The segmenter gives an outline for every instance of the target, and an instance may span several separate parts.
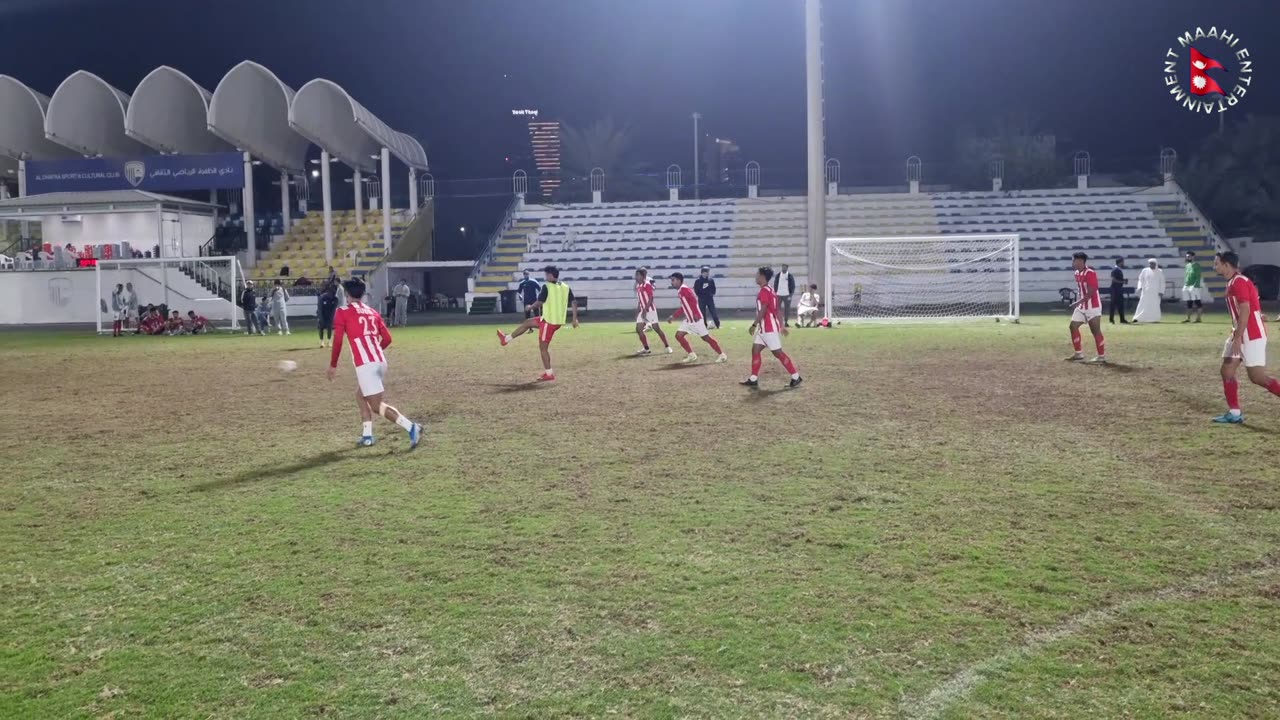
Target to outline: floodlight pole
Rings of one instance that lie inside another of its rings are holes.
[[[256,258],[257,246],[254,206],[253,173],[253,166],[250,153],[246,151],[243,155],[244,173],[244,184],[242,194],[243,221],[247,239],[247,259],[250,267],[256,267],[257,256]]]
[[[694,171],[693,184],[695,201],[700,199],[699,150],[700,143],[699,130],[699,121],[702,116],[698,111],[692,114],[694,134],[694,142],[693,146],[694,152],[693,165]]]
[[[332,263],[334,256],[334,246],[330,176],[330,157],[327,150],[322,150],[320,159],[321,169],[323,221],[326,265]]]
[[[382,207],[384,254],[389,254],[391,250],[391,211],[390,206],[391,198],[390,153],[388,148],[382,147],[381,153],[382,197]]]
[[[826,233],[824,178],[825,164],[823,102],[823,83],[821,21],[821,0],[805,0],[806,96],[807,124],[807,218],[808,276],[812,279],[825,277],[826,255]]]
[[[359,169],[354,169],[353,182],[355,198],[355,217],[357,227],[362,227],[364,223],[364,205],[362,175]]]

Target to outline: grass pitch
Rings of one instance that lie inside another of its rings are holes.
[[[785,342],[807,380],[799,391],[782,391],[786,375],[770,357],[758,393],[741,389],[751,342],[740,319],[718,333],[732,363],[681,367],[677,356],[629,357],[638,345],[627,324],[591,323],[556,336],[556,385],[528,385],[539,369],[533,336],[500,350],[489,326],[402,329],[390,353],[389,402],[428,425],[428,440],[412,454],[401,431],[380,421],[378,446],[358,450],[353,376],[345,360],[337,383],[324,381],[327,355],[304,330],[288,338],[98,338],[79,333],[0,334],[2,509],[0,718],[589,717],[1275,717],[1280,714],[1280,401],[1245,383],[1245,427],[1209,425],[1222,405],[1216,365],[1227,325],[1219,316],[1200,326],[1106,327],[1113,367],[1069,366],[1065,315],[997,323],[795,331]],[[296,374],[276,371],[278,359],[298,360]]]

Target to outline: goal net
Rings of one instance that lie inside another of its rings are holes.
[[[125,306],[130,328],[136,329],[140,312],[152,307],[169,317],[175,309],[184,320],[190,311],[207,319],[212,328],[234,330],[240,326],[241,312],[235,300],[243,275],[236,257],[202,257],[198,258],[165,258],[130,260],[99,260],[96,266],[97,312],[97,333],[111,332],[118,308]],[[115,297],[118,285],[122,290],[121,298]]]
[[[828,238],[826,245],[826,313],[831,319],[848,321],[905,320],[936,321],[989,318],[1018,319],[1018,236],[1011,234]]]

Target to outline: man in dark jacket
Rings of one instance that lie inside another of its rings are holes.
[[[699,277],[694,283],[694,290],[699,302],[700,310],[709,323],[714,322],[715,328],[719,329],[721,325],[715,305],[714,298],[716,291],[715,281],[710,276],[710,267],[703,266]]]
[[[336,284],[327,284],[318,298],[318,306],[317,319],[321,347],[327,347],[332,341],[334,325],[334,319],[338,303],[336,295]]]
[[[781,271],[773,277],[772,287],[778,299],[778,306],[784,320],[784,327],[789,326],[789,319],[791,312],[791,300],[795,292],[795,276],[789,272],[789,265],[782,264]]]
[[[523,279],[517,286],[517,293],[524,307],[524,311],[526,319],[531,318],[534,311],[531,306],[537,302],[541,287],[536,280],[532,279],[528,270],[524,270]]]
[[[1110,274],[1111,278],[1110,293],[1110,323],[1114,325],[1116,313],[1119,312],[1121,324],[1129,324],[1125,317],[1125,290],[1126,280],[1124,272],[1125,267],[1123,258],[1116,258],[1114,266]]]
[[[243,288],[241,292],[240,305],[245,314],[245,326],[246,334],[253,334],[257,332],[264,335],[266,330],[258,325],[255,312],[257,303],[252,280],[246,280]]]

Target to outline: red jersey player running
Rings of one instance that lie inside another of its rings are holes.
[[[688,363],[698,362],[698,357],[685,337],[691,333],[697,335],[718,354],[717,363],[727,362],[727,357],[715,339],[711,337],[705,323],[705,319],[701,313],[697,297],[692,288],[684,285],[684,277],[682,273],[676,272],[670,275],[671,287],[677,290],[677,294],[680,305],[671,316],[670,322],[683,317],[684,320],[676,334],[676,340],[689,355],[681,362]]]
[[[1239,399],[1239,388],[1236,376],[1238,368],[1243,363],[1250,381],[1280,397],[1280,381],[1266,374],[1266,354],[1267,334],[1258,291],[1253,281],[1239,272],[1237,253],[1221,252],[1215,256],[1214,269],[1227,280],[1226,300],[1233,322],[1233,330],[1224,347],[1221,371],[1228,412],[1212,419],[1216,423],[1238,424],[1243,422]]]
[[[758,386],[758,377],[762,362],[762,350],[767,347],[781,362],[791,377],[789,385],[793,389],[801,384],[802,379],[793,361],[782,349],[780,336],[789,334],[779,313],[777,296],[769,285],[774,273],[770,267],[760,267],[755,280],[760,288],[757,297],[757,311],[756,318],[748,331],[754,335],[751,374],[747,380],[741,382],[742,385],[754,388]]]
[[[1080,326],[1087,323],[1094,338],[1097,355],[1090,363],[1106,363],[1105,341],[1101,328],[1100,318],[1102,313],[1097,274],[1095,270],[1087,265],[1087,254],[1083,252],[1075,252],[1072,263],[1080,300],[1075,303],[1069,327],[1074,351],[1073,355],[1067,358],[1068,361],[1084,361]]]
[[[330,382],[335,378],[337,364],[342,352],[344,334],[349,342],[358,385],[357,400],[362,420],[362,433],[358,446],[370,446],[374,444],[373,421],[374,415],[381,415],[408,432],[411,450],[417,447],[424,433],[422,425],[412,421],[384,402],[383,380],[387,371],[387,363],[384,351],[392,343],[392,337],[379,313],[362,302],[366,289],[364,282],[356,277],[343,283],[348,299],[347,306],[337,309],[334,318],[334,336],[330,367],[326,372]]]
[[[651,327],[662,341],[667,354],[673,353],[668,340],[661,327],[658,313],[654,299],[654,285],[648,281],[647,269],[641,267],[635,273],[637,304],[636,331],[642,344],[642,349],[637,351],[637,355],[647,355],[651,353],[645,331]]]

